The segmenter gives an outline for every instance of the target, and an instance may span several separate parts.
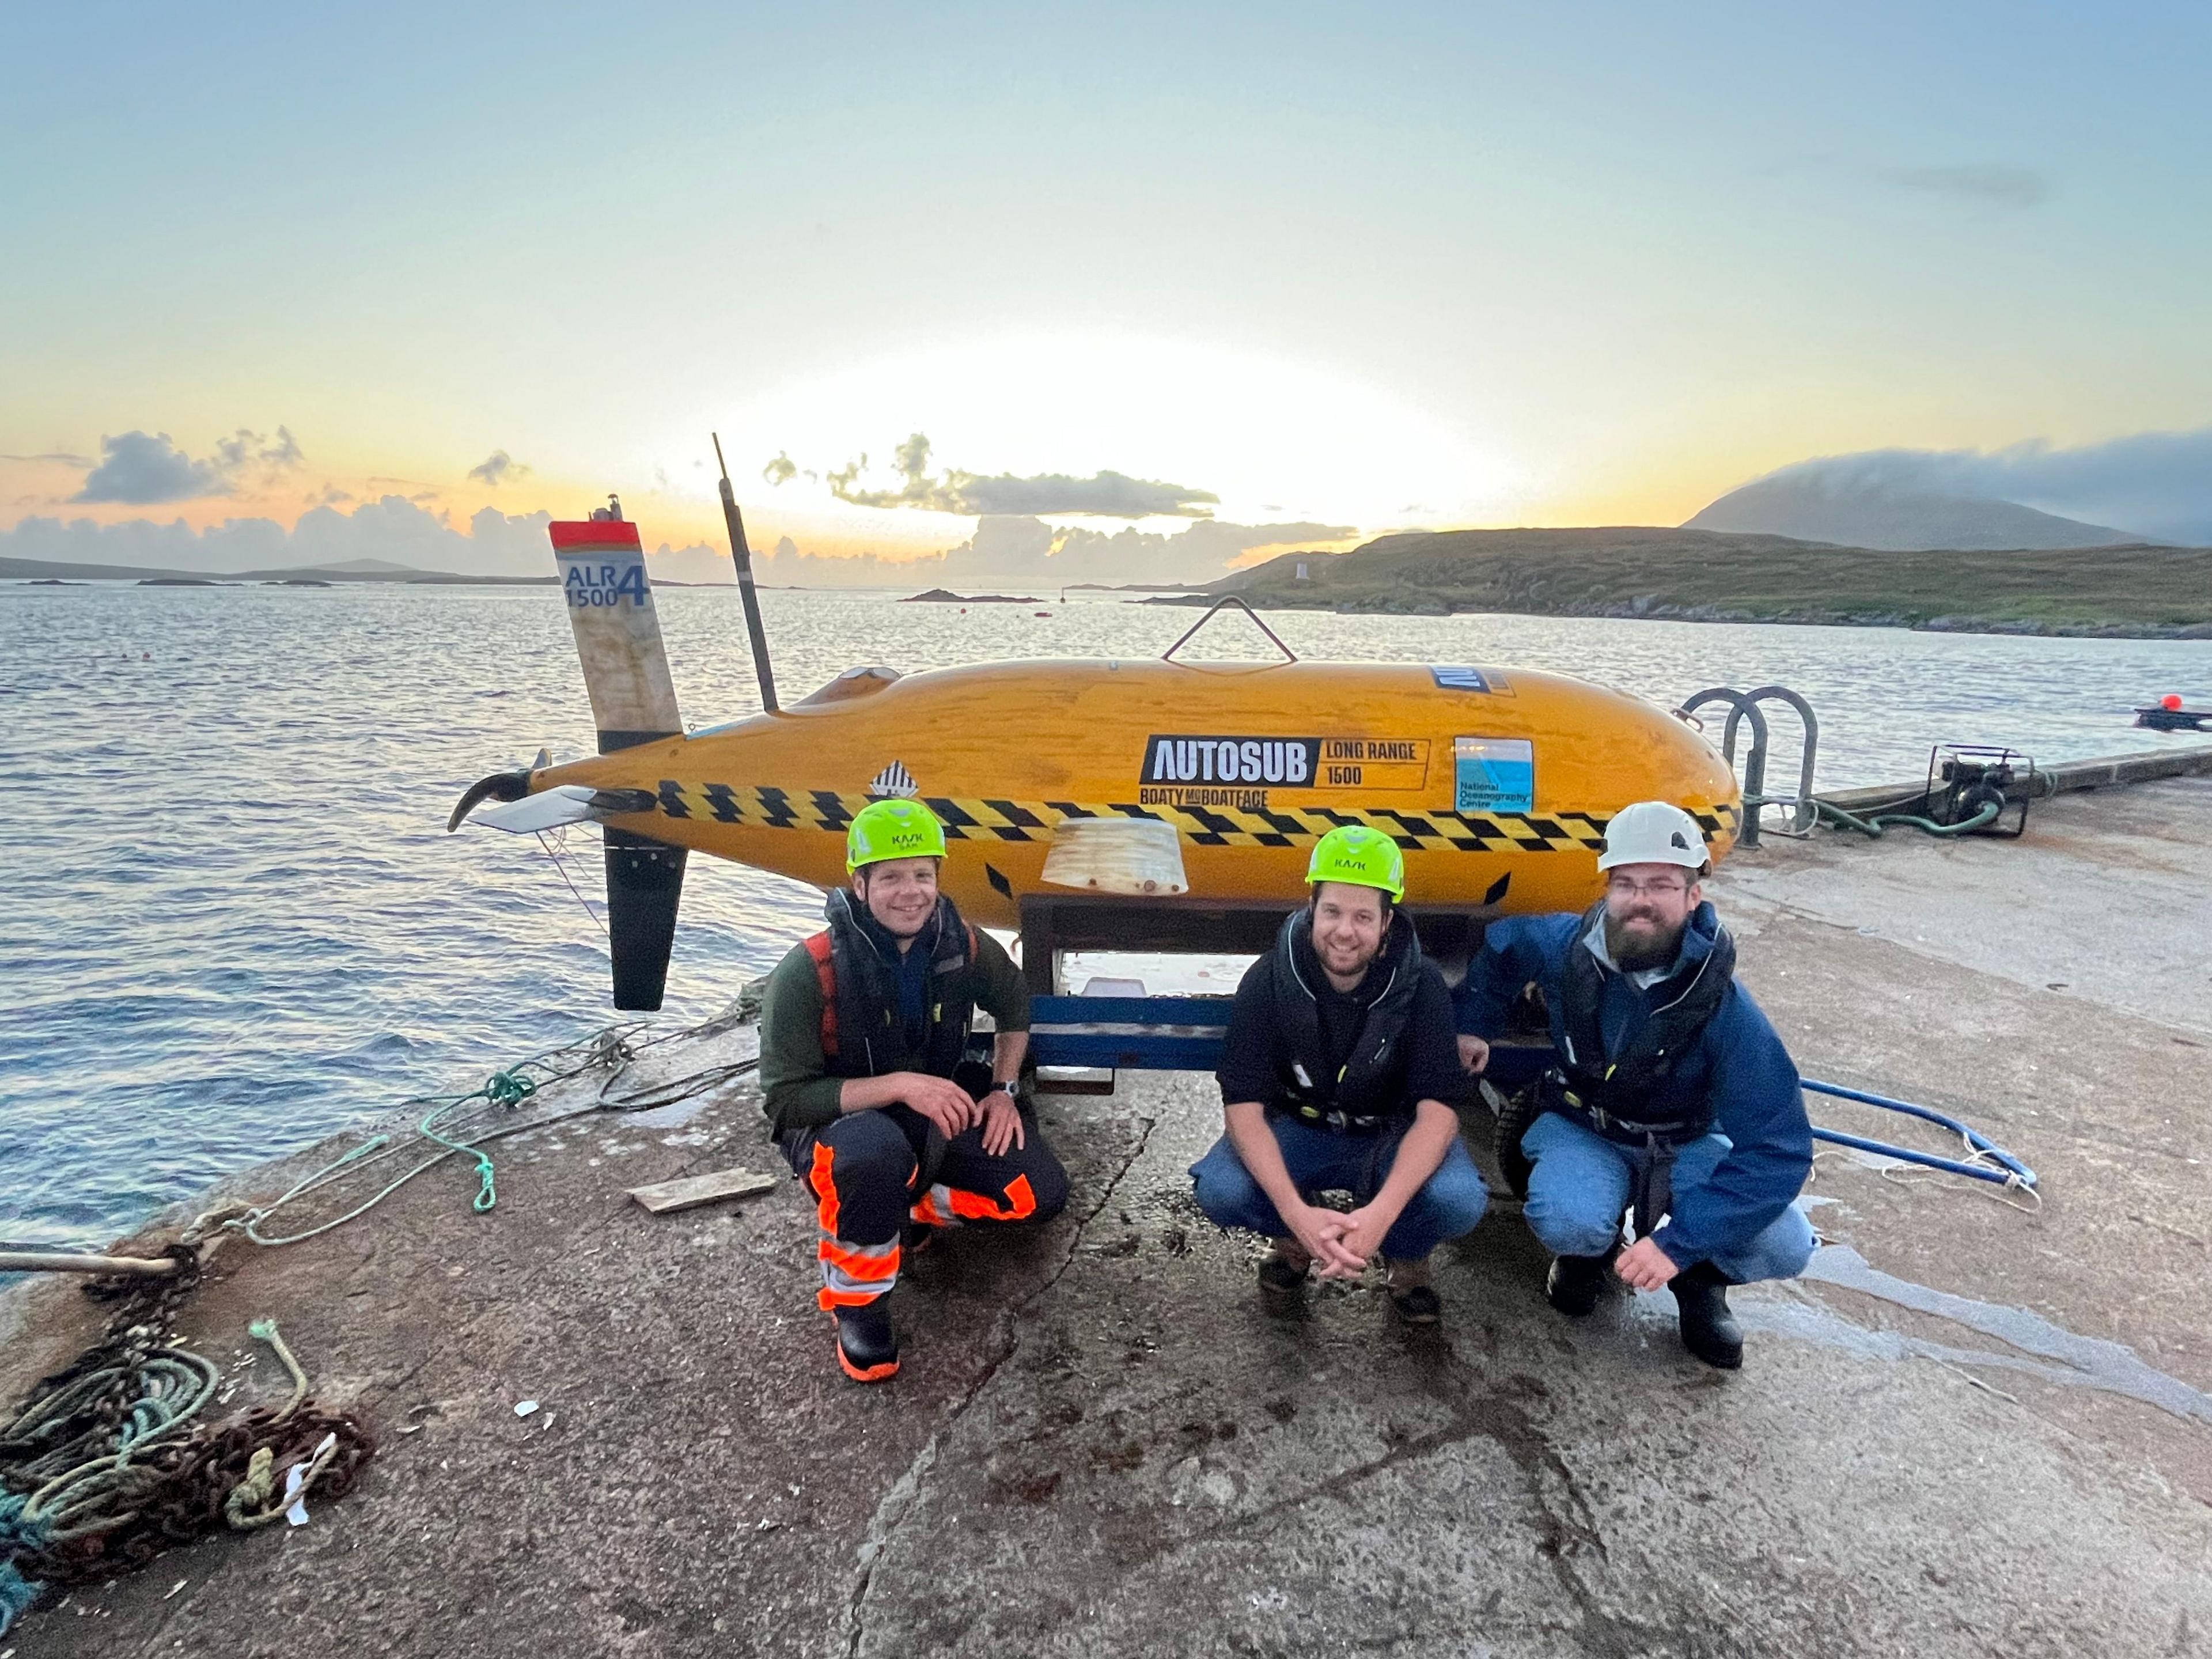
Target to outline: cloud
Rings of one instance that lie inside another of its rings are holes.
[[[1102,471],[1086,478],[1063,474],[983,476],[952,468],[933,478],[928,471],[932,442],[917,431],[896,449],[892,465],[902,481],[899,489],[863,489],[860,481],[869,465],[866,453],[825,476],[833,495],[849,503],[872,507],[921,509],[969,516],[1097,516],[1131,519],[1158,516],[1207,519],[1219,498],[1212,493],[1165,482],[1133,478],[1116,471]],[[781,454],[764,474],[773,484],[787,481],[797,470]]]
[[[23,463],[40,463],[58,464],[81,469],[90,469],[96,465],[92,458],[66,452],[51,452],[33,454],[0,454],[0,461]]]
[[[781,452],[763,468],[761,476],[769,485],[778,487],[789,482],[799,471],[786,453]]]
[[[2191,545],[2212,545],[2212,426],[2191,431],[2142,433],[2090,445],[2063,448],[2038,439],[1990,451],[1889,449],[1814,459],[1779,469],[1769,478],[1813,478],[1837,493],[1867,492],[2008,501],[2097,525],[2115,526],[2150,538]]]
[[[1219,498],[1214,494],[1172,483],[1132,478],[1114,471],[1103,471],[1085,479],[1055,473],[1022,478],[1004,475],[977,478],[965,474],[948,474],[948,483],[957,480],[963,511],[986,514],[1091,515],[1127,518],[1168,516],[1207,519]]]
[[[344,513],[327,505],[311,508],[290,528],[265,518],[233,519],[197,532],[180,519],[166,524],[142,517],[109,525],[86,519],[32,518],[0,534],[0,556],[62,562],[166,568],[212,574],[309,566],[372,557],[425,570],[477,575],[552,575],[555,568],[545,528],[550,514],[506,515],[495,507],[483,507],[462,527],[398,495],[386,495]]]
[[[88,475],[80,491],[70,499],[74,502],[153,505],[228,494],[231,487],[215,461],[194,459],[178,448],[166,433],[152,434],[136,429],[118,436],[102,435],[102,458]]]
[[[1976,205],[2025,210],[2040,205],[2052,194],[2053,184],[2049,175],[2033,168],[1996,163],[1895,168],[1884,173],[1888,181],[1901,187],[1947,197]]]
[[[466,476],[493,489],[528,476],[533,469],[513,459],[504,449],[496,449],[482,463],[470,470]]]
[[[240,427],[231,437],[217,440],[213,464],[227,478],[255,468],[275,473],[292,470],[304,465],[304,454],[289,429],[280,424],[274,440]]]
[[[88,477],[70,502],[153,505],[234,494],[241,483],[264,488],[304,465],[305,454],[288,428],[279,425],[273,438],[241,428],[216,442],[211,456],[198,460],[175,445],[167,432],[151,434],[136,429],[118,436],[102,436],[101,459],[95,464],[86,458],[59,455],[38,457],[88,467]]]

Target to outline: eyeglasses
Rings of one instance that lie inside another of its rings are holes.
[[[1681,896],[1686,893],[1688,884],[1664,879],[1640,882],[1627,878],[1615,877],[1607,881],[1607,892],[1624,897],[1645,897],[1659,899]]]

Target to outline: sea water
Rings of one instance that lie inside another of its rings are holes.
[[[8,887],[0,917],[0,1240],[97,1244],[239,1167],[297,1148],[414,1093],[471,1084],[525,1054],[586,1034],[611,1018],[594,834],[574,830],[557,862],[532,839],[444,823],[459,792],[487,772],[591,752],[593,728],[558,593],[550,587],[139,588],[0,586],[0,836]],[[1434,619],[1271,613],[1267,621],[1301,656],[1529,667],[1570,672],[1673,706],[1705,686],[1785,684],[1819,711],[1823,787],[1919,776],[1937,740],[2009,743],[2046,762],[2187,741],[2129,729],[2130,710],[2171,690],[2203,700],[2212,685],[2212,643],[2042,640],[1882,630],[1470,616]],[[793,700],[858,663],[916,669],[1015,657],[1155,657],[1198,617],[1194,611],[1045,591],[1034,605],[904,604],[896,593],[763,592],[779,690]],[[664,1021],[702,1018],[817,924],[821,896],[799,883],[698,857],[688,873]],[[658,595],[682,710],[694,726],[742,717],[759,707],[734,591],[664,588]],[[1197,657],[1261,659],[1273,650],[1243,617],[1222,616],[1186,652]],[[1795,722],[1778,710],[1770,785],[1795,787]]]

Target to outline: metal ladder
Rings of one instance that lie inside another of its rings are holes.
[[[1695,712],[1710,702],[1725,702],[1729,709],[1719,748],[1733,773],[1735,766],[1735,748],[1739,725],[1747,726],[1751,738],[1742,767],[1741,788],[1745,804],[1739,838],[1741,845],[1755,848],[1759,843],[1762,811],[1770,805],[1789,808],[1790,822],[1774,826],[1778,833],[1800,837],[1809,834],[1819,817],[1813,796],[1819,727],[1814,712],[1805,698],[1784,685],[1768,684],[1745,692],[1727,687],[1711,687],[1696,693],[1672,713],[1702,732],[1705,726]],[[1795,796],[1767,794],[1765,780],[1771,735],[1766,718],[1758,705],[1763,702],[1784,702],[1796,713],[1801,723],[1802,740],[1799,786]]]

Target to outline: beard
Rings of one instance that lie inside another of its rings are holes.
[[[1624,972],[1639,972],[1668,966],[1675,959],[1686,924],[1668,928],[1650,916],[1618,917],[1608,912],[1603,923],[1607,950],[1615,963]]]

